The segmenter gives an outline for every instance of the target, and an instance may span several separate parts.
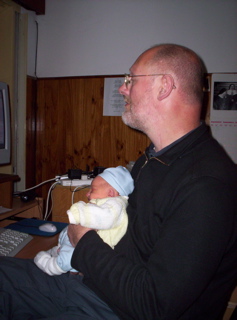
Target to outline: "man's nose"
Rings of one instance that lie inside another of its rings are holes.
[[[118,91],[121,95],[125,95],[127,91],[127,88],[124,82],[119,88]]]

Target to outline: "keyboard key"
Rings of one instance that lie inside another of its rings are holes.
[[[0,226],[0,256],[9,256],[13,257],[30,242],[33,238],[32,236],[26,233],[21,232],[9,229],[1,228]]]

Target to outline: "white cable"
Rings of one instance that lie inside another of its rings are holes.
[[[79,189],[79,191],[88,187],[91,187],[87,185],[83,187],[81,186],[77,186],[72,192],[72,206],[74,203],[74,196],[75,192]]]
[[[46,207],[45,212],[44,220],[47,220],[49,216],[50,215],[52,210],[52,205],[50,210],[48,213],[49,208],[48,210],[49,205],[49,201],[52,189],[58,184],[61,184],[59,183],[61,182],[57,181],[53,184],[52,184],[48,192],[46,203]]]
[[[33,187],[26,189],[22,191],[15,192],[15,194],[23,193],[36,188],[44,184],[49,182],[54,181],[57,179],[58,180],[60,180],[60,178],[52,178],[54,179],[50,179],[43,182]]]

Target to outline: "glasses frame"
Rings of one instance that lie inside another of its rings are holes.
[[[125,72],[125,77],[124,82],[127,89],[128,87],[128,85],[132,83],[131,82],[132,78],[139,77],[154,76],[160,76],[169,75],[167,74],[154,74],[138,75],[134,75],[126,74]],[[176,89],[176,87],[177,86],[173,85],[173,89]]]

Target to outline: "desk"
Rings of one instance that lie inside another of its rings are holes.
[[[19,217],[28,218],[35,218],[42,219],[43,217],[43,211],[42,213],[43,207],[43,199],[41,198],[37,198],[34,200],[27,202],[22,202],[20,198],[13,198],[12,206],[12,210],[0,214],[0,220],[3,220],[16,215]]]
[[[13,183],[20,180],[19,176],[15,175],[5,174],[0,174],[0,196],[1,194],[0,201],[0,205],[7,208],[12,208],[12,201],[13,187]]]
[[[28,259],[33,259],[38,252],[40,251],[44,251],[48,250],[54,246],[56,246],[58,242],[58,234],[53,236],[48,237],[36,236],[34,235],[32,240],[19,252],[18,253],[15,257],[19,258]]]
[[[40,251],[45,251],[51,248],[56,245],[57,245],[58,241],[58,238],[59,234],[56,235],[47,237],[33,235],[33,239],[19,252],[18,253],[15,257],[19,258],[30,259],[34,258],[36,254]],[[14,223],[14,221],[10,220],[3,220],[5,221],[0,221],[0,227],[4,227],[12,223]]]

